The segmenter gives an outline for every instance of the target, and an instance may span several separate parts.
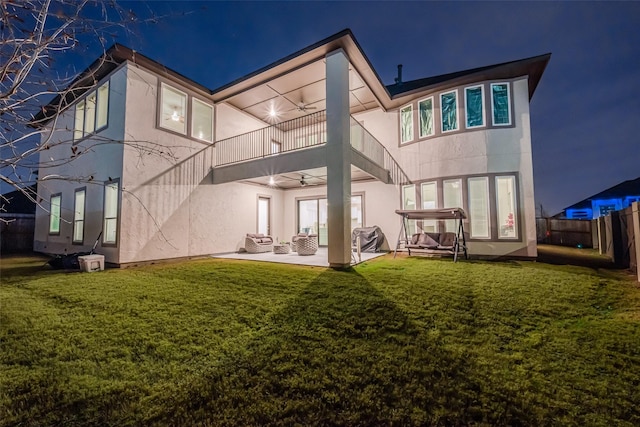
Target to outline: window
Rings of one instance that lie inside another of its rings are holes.
[[[419,137],[422,138],[434,135],[433,103],[433,97],[423,100],[418,103],[419,115]]]
[[[74,136],[74,140],[80,140],[84,135],[84,128],[85,106],[85,102],[84,100],[76,104],[75,113],[75,121]]]
[[[118,201],[119,183],[117,182],[113,182],[105,185],[104,202],[104,216],[103,239],[103,243],[110,244],[116,244],[117,240]]]
[[[356,196],[351,196],[351,230],[352,232],[355,228],[359,228],[363,227],[363,216],[362,195]]]
[[[498,238],[517,238],[517,213],[515,187],[515,176],[496,176],[496,194],[497,216]]]
[[[183,92],[166,85],[163,83],[161,86],[161,109],[160,126],[167,129],[183,134],[186,134],[187,130],[186,125],[186,111],[187,95]]]
[[[75,195],[74,209],[73,232],[73,243],[83,243],[84,237],[84,227],[85,205],[85,200],[86,192],[84,188],[76,190]]]
[[[197,99],[193,98],[192,103],[192,137],[209,142],[213,142],[213,107]]]
[[[468,194],[469,208],[470,238],[490,238],[489,205],[489,192],[488,177],[475,177],[468,179]]]
[[[271,153],[269,154],[277,154],[281,152],[281,143],[273,140],[271,142]]]
[[[443,208],[458,207],[463,207],[462,190],[461,179],[443,180]],[[445,231],[450,232],[457,232],[456,227],[456,220],[445,220]]]
[[[51,195],[50,202],[50,215],[49,234],[56,235],[60,235],[60,224],[61,202],[61,194]]]
[[[402,187],[402,209],[409,210],[416,210],[416,197],[415,184],[410,185],[406,185]],[[408,220],[407,223],[408,226],[407,233],[411,235],[416,233],[416,220]]]
[[[492,122],[496,126],[506,126],[511,125],[510,93],[508,83],[495,83],[491,85]]]
[[[257,232],[266,235],[270,235],[271,228],[270,225],[270,205],[271,199],[268,197],[264,197],[260,196],[258,199],[258,223]]]
[[[442,126],[442,132],[446,132],[453,131],[458,129],[457,106],[457,91],[455,90],[450,92],[441,94],[440,97],[441,104]]]
[[[85,99],[77,103],[75,107],[74,140],[77,141],[107,126],[108,114],[109,82],[108,81],[103,84],[95,91],[90,92]]]
[[[404,143],[412,141],[414,137],[413,134],[413,107],[414,106],[410,105],[405,107],[400,110],[400,117],[401,139],[401,143]]]
[[[109,83],[108,81],[98,88],[97,95],[98,95],[97,102],[96,125],[96,129],[101,129],[107,125],[108,117],[109,90]]]
[[[481,127],[484,126],[484,102],[483,87],[482,85],[465,88],[466,123],[467,128]]]
[[[421,184],[422,206],[423,209],[437,209],[437,182],[429,182]],[[423,220],[423,231],[428,232],[437,232],[437,220]]]

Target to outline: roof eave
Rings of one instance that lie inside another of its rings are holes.
[[[391,96],[394,106],[397,107],[405,103],[410,98],[412,98],[420,94],[449,88],[482,80],[493,80],[522,77],[526,75],[528,78],[528,85],[529,99],[531,99],[538,85],[544,71],[551,57],[551,52],[543,55],[481,68],[476,71],[471,70],[467,73],[463,72],[451,73],[456,76],[446,80],[446,74],[441,82],[435,83],[413,88],[403,92],[398,92]],[[404,84],[410,87],[412,82],[405,82]]]

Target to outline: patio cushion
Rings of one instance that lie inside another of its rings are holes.
[[[442,247],[449,248],[453,248],[454,244],[455,244],[456,234],[452,232],[444,232],[440,237],[440,246]]]
[[[431,234],[425,233],[421,233],[418,239],[418,245],[429,248],[436,248],[439,244],[439,242],[433,238]],[[433,233],[434,234],[438,235],[436,234],[438,233]]]

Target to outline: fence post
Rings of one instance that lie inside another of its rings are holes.
[[[632,209],[633,226],[634,234],[633,236],[635,244],[636,268],[637,279],[640,283],[640,202],[633,202],[631,211]]]
[[[598,225],[599,247],[599,252],[601,255],[607,253],[607,245],[606,224],[603,216],[597,217]]]

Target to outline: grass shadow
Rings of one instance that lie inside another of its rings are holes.
[[[320,275],[283,310],[272,316],[268,323],[248,345],[237,349],[214,368],[190,382],[187,393],[174,395],[171,401],[161,400],[154,405],[159,411],[142,421],[150,424],[261,425],[445,425],[479,423],[486,419],[487,413],[477,403],[482,386],[474,374],[477,369],[469,352],[461,347],[456,352],[446,348],[445,337],[441,335],[430,336],[428,328],[418,326],[392,301],[385,297],[357,272],[328,271]],[[490,408],[495,423],[508,414],[508,398],[502,408]]]

